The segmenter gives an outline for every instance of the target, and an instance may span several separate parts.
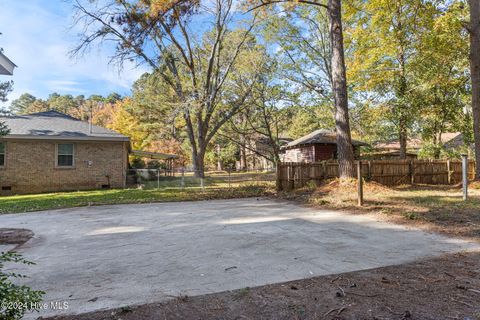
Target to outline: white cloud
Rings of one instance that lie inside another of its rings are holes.
[[[64,92],[81,93],[85,93],[86,91],[87,90],[81,88],[81,83],[77,81],[67,80],[48,80],[45,82],[47,87],[49,88],[51,92]]]
[[[133,63],[126,63],[120,72],[115,66],[108,65],[111,48],[95,49],[80,58],[71,59],[69,53],[78,39],[74,29],[70,29],[72,21],[72,8],[70,3],[60,1],[42,2],[38,0],[26,1],[12,1],[0,1],[0,30],[3,34],[0,38],[0,47],[4,47],[4,52],[18,67],[14,72],[14,91],[9,97],[10,101],[25,92],[29,92],[44,99],[52,92],[77,94],[107,94],[113,90],[124,94],[129,92],[130,85],[144,72],[148,70],[144,67],[136,68]]]

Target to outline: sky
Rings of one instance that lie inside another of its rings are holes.
[[[8,57],[19,67],[15,69],[13,77],[1,76],[0,81],[14,80],[14,90],[8,97],[10,102],[27,92],[39,98],[47,98],[49,94],[55,92],[62,94],[83,95],[88,96],[94,94],[108,95],[111,91],[125,95],[129,94],[132,83],[143,73],[148,70],[144,66],[136,67],[132,64],[126,64],[121,71],[117,66],[109,65],[109,56],[113,52],[112,47],[95,47],[82,57],[78,58],[71,58],[69,52],[78,41],[78,30],[72,29],[73,17],[73,9],[70,1],[60,0],[0,0],[0,47],[4,49],[4,54]],[[10,104],[7,102],[0,106],[5,107]]]

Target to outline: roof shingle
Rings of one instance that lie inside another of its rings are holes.
[[[53,110],[49,111],[22,115],[16,115],[0,117],[0,121],[4,122],[11,132],[5,138],[41,138],[50,139],[54,138],[61,139],[68,139],[72,140],[76,139],[85,140],[98,140],[129,141],[129,138],[112,130],[98,126],[92,125],[91,132],[89,123],[70,116]]]
[[[320,129],[293,141],[287,144],[284,148],[290,148],[301,145],[318,144],[336,144],[336,134],[335,132],[323,129]],[[365,146],[369,144],[356,140],[352,140],[352,145],[357,146]]]

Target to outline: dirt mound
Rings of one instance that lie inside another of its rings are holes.
[[[0,244],[22,244],[29,240],[35,234],[30,230],[26,229],[4,228],[0,228]]]
[[[353,193],[355,196],[357,192],[357,179],[341,180],[337,178],[336,179],[330,180],[318,186],[314,193],[327,194],[333,194],[337,193],[344,194],[349,194]],[[380,184],[376,182],[364,182],[363,187],[365,192],[373,193],[380,192],[391,192],[392,189],[384,185]]]

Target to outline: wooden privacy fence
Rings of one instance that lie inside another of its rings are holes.
[[[392,186],[406,184],[453,184],[461,183],[462,179],[462,164],[461,160],[372,160],[372,161],[361,161],[361,173],[364,178],[369,181],[374,181],[388,186]],[[282,163],[277,166],[277,188],[280,190],[289,190],[305,186],[309,182],[318,183],[324,180],[338,177],[338,162],[334,161],[324,161],[313,163]],[[475,175],[475,161],[469,161],[468,172],[469,179],[473,179]]]

